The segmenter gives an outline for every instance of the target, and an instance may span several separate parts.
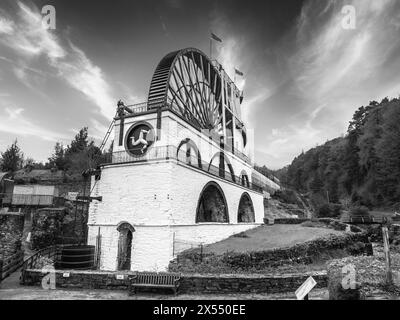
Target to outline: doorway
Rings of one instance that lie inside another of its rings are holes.
[[[117,258],[118,262],[117,271],[131,271],[131,261],[132,243],[134,228],[128,223],[123,223],[118,226],[117,230],[119,231],[118,254]]]

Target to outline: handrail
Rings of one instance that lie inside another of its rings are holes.
[[[157,108],[165,106],[164,100],[158,100],[154,101],[148,101],[136,104],[130,105],[125,106],[125,107],[128,111],[124,116],[134,115],[138,115],[149,111]]]
[[[168,103],[165,102],[164,99],[160,99],[162,100],[149,101],[136,104],[130,105],[125,106],[125,108],[130,111],[124,113],[124,117],[126,116],[139,115],[160,108],[164,108],[169,110],[173,110],[172,106]],[[251,165],[253,164],[249,156],[248,156],[241,151],[234,147],[233,147],[231,151],[227,150],[228,151],[235,155],[240,159],[245,162]],[[195,126],[197,126],[193,123],[190,123]]]
[[[10,275],[13,272],[20,267],[21,263],[23,262],[24,252],[22,249],[11,256],[3,260],[0,260],[0,281],[4,279]]]
[[[51,246],[39,250],[32,255],[26,259],[24,261],[22,265],[20,283],[23,284],[25,283],[25,276],[26,270],[30,269],[34,269],[36,268],[36,264],[41,257],[46,257],[46,256],[50,259],[55,257],[59,254],[61,249],[67,247],[71,247],[78,246],[80,245],[68,244],[59,244]],[[55,263],[58,261],[54,261]]]
[[[114,152],[106,158],[107,163],[102,164],[105,165],[113,164],[134,163],[165,160],[172,159],[190,166],[212,175],[222,178],[225,180],[232,182],[246,188],[262,193],[264,188],[254,182],[244,183],[240,177],[235,175],[229,171],[221,171],[219,167],[212,165],[207,162],[200,160],[197,156],[187,155],[186,151],[170,145],[170,146],[155,147],[148,150],[148,152],[142,155],[136,156],[129,154],[125,151]]]

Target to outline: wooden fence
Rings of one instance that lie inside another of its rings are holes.
[[[0,260],[0,281],[4,280],[7,277],[22,266],[24,259],[24,251],[20,251],[18,252],[12,256],[3,260]]]

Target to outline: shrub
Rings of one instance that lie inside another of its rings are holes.
[[[45,256],[39,256],[38,260],[36,262],[35,267],[38,269],[49,267],[54,267],[54,261],[51,259]]]
[[[331,217],[331,209],[329,205],[330,204],[325,204],[321,206],[320,206],[318,210],[318,217],[326,218],[327,217]]]
[[[243,232],[233,235],[233,237],[238,238],[249,238],[249,236],[244,232]]]
[[[343,206],[340,204],[330,204],[330,206],[332,213],[332,217],[340,217],[340,216],[342,212]]]
[[[282,190],[277,190],[274,195],[274,197],[284,203],[293,204],[298,204],[298,200],[296,196],[295,191],[288,189],[284,189]]]
[[[350,211],[350,215],[353,216],[369,217],[369,209],[367,207],[363,206],[356,206],[358,207],[353,207]]]
[[[340,204],[324,204],[318,208],[318,217],[323,218],[336,218],[340,216],[341,215],[342,205]]]

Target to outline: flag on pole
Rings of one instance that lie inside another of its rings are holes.
[[[235,74],[236,74],[240,76],[244,76],[244,74],[240,71],[235,68]]]
[[[211,39],[222,43],[223,42],[222,39],[217,36],[213,33],[211,33]]]

